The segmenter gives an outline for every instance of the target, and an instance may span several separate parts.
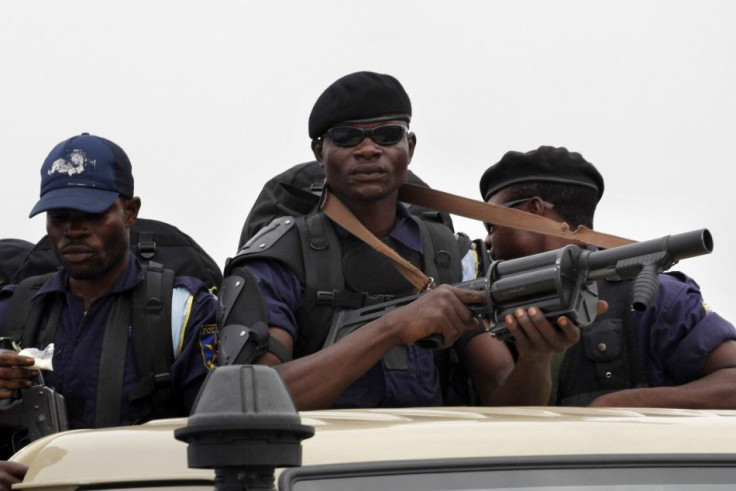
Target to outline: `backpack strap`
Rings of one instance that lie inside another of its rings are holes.
[[[116,426],[120,424],[121,403],[124,372],[127,351],[128,333],[131,317],[131,292],[118,296],[113,306],[107,320],[100,357],[98,373],[98,379],[96,395],[95,424],[96,428]]]
[[[324,304],[340,305],[341,301],[338,298],[345,289],[342,267],[342,256],[339,239],[328,218],[323,213],[316,213],[296,221],[297,226],[304,245],[302,249],[304,270],[305,295],[316,296],[317,303]]]
[[[132,402],[150,396],[154,398],[153,407],[158,408],[165,407],[165,403],[170,397],[170,368],[174,360],[174,349],[171,334],[171,308],[174,280],[174,271],[163,268],[161,264],[151,261],[146,270],[145,280],[138,285],[133,292],[132,327],[132,338],[139,377],[139,381],[131,388],[128,398]]]
[[[422,234],[422,239],[425,273],[433,278],[436,284],[457,283],[462,280],[462,268],[461,263],[463,256],[470,250],[471,242],[465,235],[455,236],[445,225],[432,221],[420,219],[415,221],[419,224]]]

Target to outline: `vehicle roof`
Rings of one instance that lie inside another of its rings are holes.
[[[496,408],[424,408],[333,410],[301,412],[302,423],[316,427],[315,437],[303,441],[303,465],[419,459],[524,456],[640,454],[736,454],[736,411],[649,409],[521,407]],[[93,430],[75,430],[46,437],[21,450],[11,459],[29,465],[27,477],[17,489],[31,489],[46,486],[141,481],[213,480],[213,469],[187,469],[187,445],[173,437],[173,430],[186,425],[186,418],[153,421],[140,426]]]

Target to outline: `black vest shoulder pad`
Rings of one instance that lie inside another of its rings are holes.
[[[297,219],[303,219],[303,217],[279,217],[263,228],[243,246],[233,258],[228,259],[225,268],[225,276],[232,274],[233,270],[244,265],[248,260],[261,259],[273,259],[282,261],[293,270],[303,280],[303,265],[300,241],[298,231],[294,226]]]

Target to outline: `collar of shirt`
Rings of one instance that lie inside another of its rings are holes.
[[[390,237],[413,250],[422,254],[421,230],[416,218],[412,215],[404,204],[398,202],[396,220],[394,226],[389,235]],[[339,225],[333,222],[335,226],[338,235],[343,238],[347,237],[351,234]]]
[[[127,260],[127,264],[116,281],[107,293],[115,293],[130,290],[143,280],[144,276],[143,268],[139,261],[133,253],[129,251]],[[53,275],[39,290],[35,296],[53,292],[64,292],[68,291],[68,282],[69,276],[65,269],[61,268],[58,272]]]

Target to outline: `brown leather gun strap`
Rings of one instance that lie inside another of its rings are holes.
[[[462,197],[441,191],[405,183],[399,190],[399,197],[400,201],[425,207],[443,212],[454,214],[492,224],[507,227],[563,238],[602,248],[608,248],[630,244],[637,241],[595,231],[580,225],[576,230],[571,231],[566,223],[560,223],[542,216],[529,213],[514,208],[510,208]]]
[[[325,189],[322,196],[321,211],[336,223],[352,234],[371,246],[377,251],[387,257],[397,269],[415,288],[417,293],[434,287],[434,281],[380,240],[364,226],[338,198]]]

